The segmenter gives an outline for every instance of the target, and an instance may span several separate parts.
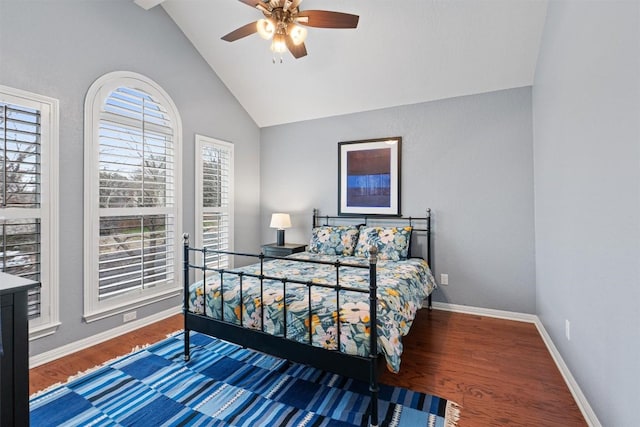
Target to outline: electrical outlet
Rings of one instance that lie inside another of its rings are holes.
[[[440,283],[442,285],[447,285],[449,284],[448,279],[448,274],[441,274]]]
[[[570,321],[567,319],[565,319],[565,335],[567,340],[570,341]]]
[[[127,322],[135,320],[137,317],[137,312],[135,311],[131,311],[133,312],[130,312],[123,314],[123,322]]]

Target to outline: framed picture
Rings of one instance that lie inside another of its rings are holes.
[[[376,215],[397,216],[401,215],[400,204],[401,137],[394,137],[359,141],[338,142],[338,215]]]

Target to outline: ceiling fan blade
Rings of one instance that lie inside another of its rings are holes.
[[[286,36],[286,45],[289,50],[293,56],[297,59],[298,59],[307,55],[307,53],[306,48],[304,43],[300,43],[299,45],[295,45],[292,40],[290,36]]]
[[[299,19],[298,23],[306,26],[324,28],[356,28],[359,20],[359,16],[345,13],[320,10],[305,10],[298,13],[297,18],[307,18],[305,19]]]
[[[265,2],[261,0],[238,0],[241,2],[253,8],[256,8],[266,14],[270,14],[273,8],[271,4],[269,2]]]
[[[241,2],[251,7],[256,7],[259,3],[263,3],[262,2],[261,0],[238,0]]]
[[[227,42],[232,42],[252,34],[257,32],[257,21],[250,23],[245,25],[233,31],[222,37],[222,40],[229,41]]]
[[[284,0],[283,3],[283,10],[285,11],[289,10],[292,10],[298,7],[301,1],[302,0]]]

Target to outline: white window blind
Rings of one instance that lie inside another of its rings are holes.
[[[88,147],[85,153],[85,174],[90,186],[85,197],[85,259],[87,264],[85,286],[85,320],[90,321],[105,317],[175,295],[179,290],[179,258],[180,242],[175,237],[179,235],[181,198],[176,190],[180,188],[180,149],[181,127],[179,115],[169,96],[154,82],[138,73],[114,72],[100,77],[88,91],[85,108],[85,128]]]
[[[129,88],[121,87],[113,91],[105,101],[99,124],[99,183],[100,213],[99,278],[99,300],[120,295],[133,290],[141,290],[174,280],[174,256],[173,252],[175,219],[172,213],[174,202],[174,165],[173,128],[165,109],[147,93]],[[145,214],[136,214],[144,207]]]
[[[40,208],[40,112],[33,109],[7,104],[0,103],[0,124],[2,160],[0,181],[2,185],[0,200],[3,208],[11,207]]]
[[[33,280],[41,283],[40,207],[41,189],[41,159],[40,110],[0,102],[0,215],[3,219],[0,223],[0,271]],[[28,312],[31,319],[39,317],[41,310],[40,288],[36,288],[28,292]],[[12,219],[6,219],[7,211],[12,208]]]
[[[198,168],[197,172],[197,219],[197,234],[196,245],[214,250],[231,251],[233,247],[232,237],[233,223],[233,145],[228,143],[197,135],[196,139]],[[231,266],[232,262],[231,257],[225,254],[207,253],[205,261],[208,266],[219,268],[226,268]]]

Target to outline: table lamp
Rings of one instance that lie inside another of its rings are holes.
[[[291,227],[290,215],[285,213],[273,213],[271,219],[270,228],[277,228],[277,245],[282,247],[285,243],[285,229]]]

